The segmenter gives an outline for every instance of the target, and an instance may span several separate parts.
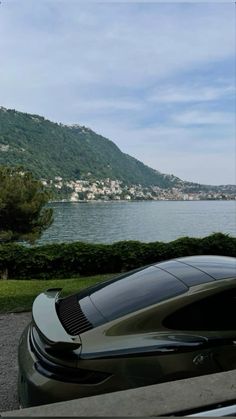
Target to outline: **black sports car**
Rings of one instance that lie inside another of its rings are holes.
[[[60,298],[60,289],[50,289],[38,296],[34,302],[32,312],[33,320],[22,335],[19,346],[19,396],[22,407],[65,400],[200,375],[236,368],[236,258],[217,256],[192,256],[166,261],[124,274],[65,298]]]

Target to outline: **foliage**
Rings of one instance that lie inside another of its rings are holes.
[[[12,168],[2,166],[0,169],[0,242],[23,241],[27,241],[33,243],[52,222],[52,209],[43,209],[44,205],[48,202],[49,196],[48,192],[44,190],[44,188],[41,182],[34,179],[31,173],[22,171],[22,168]]]
[[[43,279],[56,278],[66,278],[80,275],[82,276],[99,274],[123,272],[146,265],[173,258],[191,255],[211,254],[231,256],[236,257],[236,238],[220,233],[216,233],[204,238],[194,238],[184,237],[168,243],[159,242],[149,243],[143,243],[136,241],[123,241],[108,245],[102,244],[91,244],[78,242],[69,244],[54,244],[41,246],[37,246],[29,248],[21,245],[14,244],[0,245],[0,271],[8,270],[9,278],[19,278],[24,279],[39,278]]]
[[[165,176],[126,154],[122,153],[114,143],[89,129],[81,126],[67,126],[51,122],[40,116],[0,108],[0,164],[12,166],[20,165],[31,172],[38,178],[53,179],[57,176],[67,179],[87,179],[94,180],[108,178],[121,180],[126,184],[157,185],[161,187],[173,187],[178,178]]]

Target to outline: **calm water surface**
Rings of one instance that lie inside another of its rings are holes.
[[[148,201],[144,202],[99,202],[77,203],[54,203],[50,204],[54,211],[54,222],[50,228],[43,234],[38,244],[54,242],[62,242],[81,241],[103,243],[109,243],[122,240],[138,240],[143,242],[160,241],[168,242],[182,236],[202,237],[210,234],[214,232],[221,232],[230,234],[236,237],[236,201]]]

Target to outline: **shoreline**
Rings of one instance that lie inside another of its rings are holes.
[[[122,203],[143,202],[209,202],[213,201],[214,202],[218,201],[223,202],[236,202],[236,197],[233,199],[182,199],[151,199],[147,200],[143,199],[143,200],[139,199],[135,200],[136,199],[126,200],[82,200],[72,201],[68,199],[69,200],[50,200],[49,203],[71,203],[75,204],[80,203]]]

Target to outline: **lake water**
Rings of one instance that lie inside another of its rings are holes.
[[[221,232],[236,236],[236,201],[154,201],[132,202],[100,202],[79,203],[51,203],[50,206],[54,211],[54,222],[50,228],[45,232],[37,244],[61,242],[81,241],[99,243],[110,243],[122,240],[138,240],[143,242],[160,241],[168,242],[182,236],[203,237],[214,232]]]

